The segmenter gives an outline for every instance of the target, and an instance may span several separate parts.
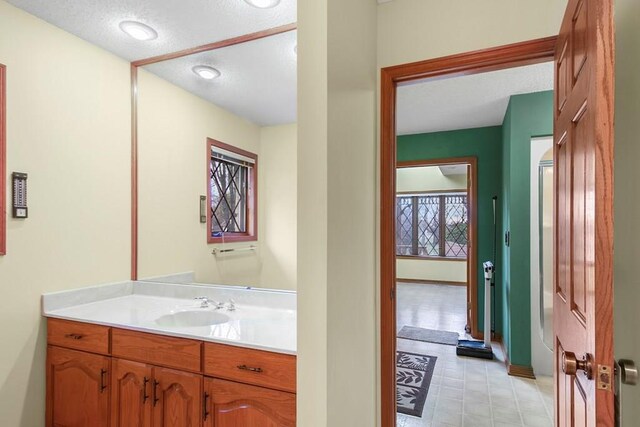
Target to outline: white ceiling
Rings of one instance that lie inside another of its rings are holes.
[[[397,135],[403,135],[463,129],[498,125],[502,124],[510,96],[553,89],[553,62],[539,64],[460,77],[420,82],[399,87],[397,97]]]
[[[442,174],[443,175],[447,176],[456,175],[466,175],[467,171],[467,165],[465,164],[457,164],[453,165],[442,165],[438,166],[439,169]]]
[[[141,59],[176,51],[296,22],[297,8],[297,0],[282,0],[278,6],[270,9],[261,9],[250,6],[243,0],[190,0],[186,1],[174,0],[8,0],[8,2],[60,28],[107,50],[129,61]],[[131,38],[122,32],[117,25],[124,20],[140,21],[154,28],[158,33],[158,38],[147,42],[141,42]]]
[[[296,121],[296,54],[294,50],[296,43],[296,30],[259,40],[150,65],[143,68],[223,108],[262,126],[292,123]],[[214,67],[221,72],[221,76],[212,80],[206,80],[197,76],[191,69],[197,65],[206,65]]]
[[[258,9],[240,0],[7,0],[12,4],[60,28],[130,61],[142,59],[231,38],[296,22],[298,0],[282,0],[278,6],[270,9]],[[296,31],[201,55],[197,59],[186,58],[152,66],[149,70],[187,90],[259,125],[274,125],[296,122],[296,56],[294,51]],[[150,41],[138,41],[123,33],[118,26],[124,19],[146,23],[158,32],[158,38]],[[191,70],[194,61],[202,61],[220,70],[223,76],[212,81],[200,80]]]

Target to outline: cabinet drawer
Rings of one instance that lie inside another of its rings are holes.
[[[201,372],[201,342],[188,339],[163,336],[120,329],[112,329],[112,356],[148,363],[195,372]]]
[[[211,343],[205,343],[204,356],[204,374],[212,376],[294,393],[296,389],[296,356],[282,354]]]
[[[102,354],[109,354],[109,338],[110,328],[105,326],[91,324],[65,320],[50,318],[47,321],[47,332],[48,344]]]

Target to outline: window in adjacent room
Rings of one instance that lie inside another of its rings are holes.
[[[440,257],[466,259],[468,252],[468,211],[467,192],[451,193],[407,194],[398,195],[396,199],[396,255],[401,256],[434,257]]]
[[[218,243],[257,240],[257,178],[258,156],[252,153],[212,139],[208,139],[208,201],[209,211],[207,219],[208,243]]]

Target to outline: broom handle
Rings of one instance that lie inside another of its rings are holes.
[[[494,270],[491,281],[491,287],[493,292],[493,296],[492,313],[493,321],[491,324],[491,332],[495,332],[495,321],[496,317],[495,310],[496,305],[495,296],[496,291],[495,286],[495,266],[497,262],[497,214],[496,210],[497,200],[497,196],[494,195],[492,200],[493,204],[493,219],[494,227],[493,232],[494,236],[493,245],[493,257],[492,261],[494,266]]]

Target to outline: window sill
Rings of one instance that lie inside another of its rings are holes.
[[[427,256],[400,255],[396,255],[396,259],[422,260],[439,261],[465,262],[469,259],[465,258],[449,257]]]
[[[257,236],[253,235],[234,235],[232,236],[228,235],[224,237],[214,237],[208,236],[208,243],[211,244],[236,243],[234,242],[257,242]]]

